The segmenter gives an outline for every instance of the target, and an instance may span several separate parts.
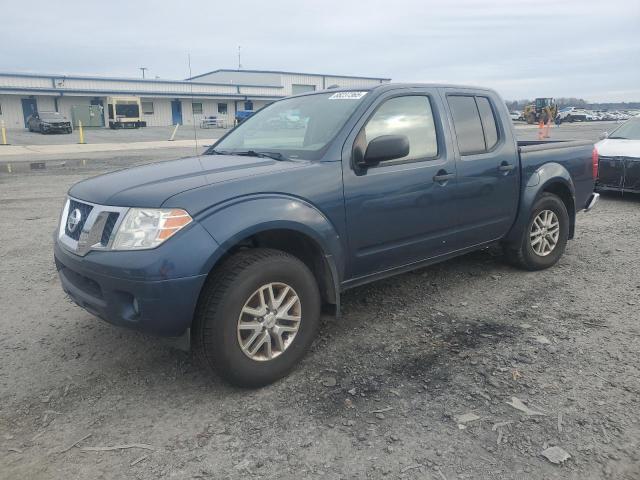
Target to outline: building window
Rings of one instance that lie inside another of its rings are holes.
[[[147,115],[151,115],[154,114],[154,109],[153,102],[151,101],[143,101],[142,103],[141,101],[143,114]]]
[[[315,91],[316,87],[315,85],[293,84],[292,85],[292,94],[294,95],[303,93],[308,92]]]
[[[203,104],[201,103],[197,103],[193,102],[192,105],[193,114],[202,114],[203,112]]]
[[[244,110],[251,111],[253,110],[253,102],[250,100],[248,100],[244,102]]]
[[[217,107],[218,114],[226,115],[228,112],[228,108],[227,103],[219,103],[218,102]]]

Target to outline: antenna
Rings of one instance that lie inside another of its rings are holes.
[[[238,70],[240,70],[242,69],[241,58],[241,47],[242,46],[238,45]]]
[[[142,78],[145,79],[145,71],[148,70],[148,67],[139,67],[139,68],[142,72]]]
[[[199,158],[199,153],[197,133],[195,117],[195,113],[193,111],[193,103],[194,99],[193,88],[193,84],[190,53],[188,53],[188,61],[189,79],[191,96],[191,100],[192,106],[191,104],[192,119],[194,135],[195,147],[195,153]]]

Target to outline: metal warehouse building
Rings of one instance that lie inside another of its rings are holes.
[[[215,117],[222,120],[227,125],[232,125],[237,111],[244,110],[256,110],[275,100],[289,95],[326,88],[335,85],[348,88],[370,87],[391,80],[382,78],[271,71],[219,69],[183,80],[142,79],[23,73],[0,73],[0,120],[4,122],[7,128],[26,128],[26,119],[34,112],[57,111],[76,122],[81,112],[90,111],[92,116],[90,126],[109,126],[108,102],[117,97],[139,100],[141,119],[149,126],[166,126],[178,124],[199,124],[205,117]]]

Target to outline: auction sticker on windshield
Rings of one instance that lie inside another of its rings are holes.
[[[353,100],[362,98],[368,92],[357,92],[352,91],[348,92],[338,92],[334,94],[329,97],[330,100],[339,100],[337,99],[346,100]]]

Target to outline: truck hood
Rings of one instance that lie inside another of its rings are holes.
[[[596,144],[595,146],[600,156],[611,157],[615,156],[632,157],[640,158],[640,140],[612,139],[604,139]]]
[[[268,158],[222,155],[204,155],[199,157],[192,157],[146,165],[118,171],[88,179],[75,184],[69,191],[69,195],[77,199],[102,205],[134,207],[159,208],[168,198],[185,191],[217,183],[232,181],[236,179],[268,174],[306,167],[310,162],[277,161]]]

